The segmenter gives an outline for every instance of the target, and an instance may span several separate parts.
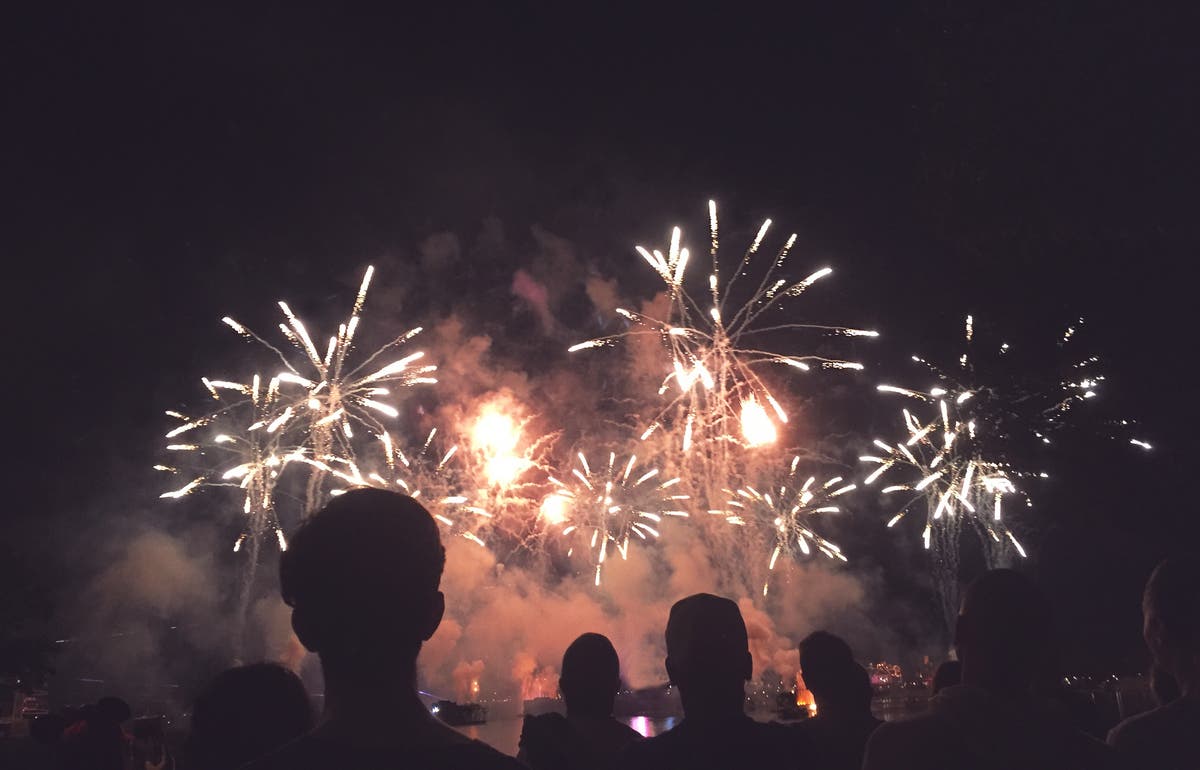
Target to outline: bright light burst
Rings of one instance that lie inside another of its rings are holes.
[[[284,301],[278,302],[287,322],[279,324],[279,330],[299,355],[290,355],[228,316],[222,320],[238,334],[261,343],[276,354],[286,368],[272,379],[279,384],[275,410],[248,428],[273,433],[295,429],[302,430],[314,458],[330,456],[353,458],[355,427],[366,428],[375,436],[387,431],[381,419],[398,417],[397,406],[382,399],[394,397],[394,389],[437,382],[433,375],[437,366],[421,363],[425,354],[418,350],[379,366],[380,358],[409,342],[423,330],[418,326],[400,335],[358,363],[350,361],[374,267],[367,267],[349,318],[329,339],[323,355],[305,325]],[[311,514],[321,502],[320,485],[324,477],[319,465],[314,467],[306,497],[306,514]],[[214,380],[204,380],[213,396],[228,383]]]
[[[972,315],[965,320],[964,349],[951,366],[939,366],[920,356],[911,357],[935,375],[938,383],[923,391],[881,384],[877,390],[922,401],[924,410],[918,415],[906,409],[901,412],[907,434],[894,442],[874,441],[882,453],[863,456],[863,460],[878,465],[864,480],[869,485],[896,466],[911,468],[916,476],[905,484],[886,486],[883,491],[920,493],[888,522],[889,528],[899,522],[917,499],[927,499],[927,521],[921,537],[927,550],[937,541],[937,522],[951,522],[960,514],[977,523],[999,554],[1011,545],[1022,558],[1027,553],[1004,522],[1004,497],[1016,495],[1030,501],[1017,484],[1021,479],[1047,476],[1025,466],[1040,447],[1051,444],[1055,435],[1067,427],[1068,417],[1082,404],[1096,397],[1105,376],[1097,371],[1098,357],[1070,354],[1084,319],[1068,327],[1058,340],[1057,367],[1037,366],[1028,361],[1017,361],[1009,343],[982,343]],[[1130,443],[1147,449],[1150,445],[1133,438]]]
[[[205,387],[220,404],[218,409],[198,418],[191,418],[177,411],[165,413],[180,423],[165,433],[167,451],[176,457],[169,463],[154,466],[156,470],[189,479],[186,483],[159,495],[164,499],[179,499],[205,487],[234,488],[240,490],[241,510],[246,519],[246,527],[232,546],[238,552],[249,539],[257,552],[260,536],[268,530],[279,531],[274,498],[276,485],[285,467],[302,455],[302,449],[284,443],[285,433],[250,429],[276,412],[280,399],[278,379],[265,382],[257,373],[246,383],[204,380]]]
[[[710,201],[711,264],[706,297],[693,297],[684,286],[690,251],[681,245],[681,229],[673,229],[667,253],[637,247],[638,252],[662,280],[668,293],[669,310],[662,314],[641,313],[622,308],[616,310],[631,327],[626,332],[594,339],[570,347],[570,352],[609,345],[630,335],[653,335],[659,339],[667,356],[666,372],[658,394],[675,394],[642,435],[643,440],[669,421],[680,433],[679,444],[684,451],[716,441],[754,448],[774,443],[789,415],[759,373],[764,366],[806,371],[813,368],[862,369],[859,363],[809,354],[782,354],[761,348],[758,335],[812,329],[838,335],[876,337],[877,332],[845,327],[781,321],[777,314],[785,300],[797,297],[833,271],[827,266],[797,281],[778,276],[797,237],[794,233],[777,253],[756,286],[742,305],[730,300],[767,235],[771,220],[765,221],[734,271],[724,278],[718,256],[718,228],[715,203]]]
[[[942,528],[954,542],[946,547],[957,549],[957,521],[963,516],[976,523],[998,545],[1007,539],[1024,558],[1026,552],[1004,523],[1003,504],[1005,496],[1023,496],[1012,479],[1026,474],[1014,470],[1005,463],[987,457],[984,436],[991,426],[979,423],[964,407],[971,399],[971,391],[956,392],[937,387],[926,394],[882,384],[879,391],[899,394],[924,402],[930,412],[918,415],[906,407],[901,412],[906,433],[890,443],[881,439],[874,440],[876,454],[860,456],[860,461],[876,466],[862,481],[867,487],[881,480],[884,495],[904,494],[910,499],[889,519],[887,527],[894,527],[919,503],[926,516],[922,537],[925,549],[930,549]],[[899,471],[908,471],[906,482],[888,484]]]
[[[856,485],[837,476],[820,483],[813,475],[801,483],[797,472],[801,458],[794,456],[784,479],[763,491],[748,485],[736,490],[725,490],[729,497],[724,508],[709,510],[710,514],[723,515],[729,524],[761,528],[771,533],[772,549],[768,564],[768,572],[773,572],[780,557],[793,558],[797,552],[808,557],[814,548],[830,559],[847,561],[840,547],[817,534],[810,525],[812,519],[822,514],[836,514],[842,510],[834,499],[855,489]],[[763,585],[763,597],[769,593],[769,574]]]
[[[627,560],[631,536],[643,540],[659,537],[662,517],[687,517],[689,513],[680,506],[690,496],[678,493],[679,477],[663,479],[658,468],[639,466],[636,454],[619,460],[615,452],[610,452],[606,460],[594,467],[581,451],[577,456],[578,463],[564,481],[552,476],[548,479],[556,488],[541,504],[540,517],[547,526],[561,527],[562,538],[575,538],[587,544],[595,574],[595,585],[600,586],[602,570],[612,548],[623,558]],[[567,555],[573,555],[573,545]]]
[[[383,467],[378,471],[368,471],[362,481],[369,485],[401,492],[423,503],[434,517],[451,535],[462,537],[481,547],[486,545],[478,534],[481,526],[492,518],[492,514],[480,506],[473,504],[470,487],[464,480],[461,467],[458,463],[458,444],[453,445],[443,451],[436,447],[437,428],[433,428],[419,447],[408,453],[404,452],[389,432],[379,435],[379,444],[384,460]]]

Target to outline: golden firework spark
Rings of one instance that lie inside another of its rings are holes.
[[[603,567],[612,549],[627,560],[631,536],[643,540],[660,537],[660,525],[664,517],[688,517],[681,504],[690,497],[678,493],[679,477],[663,479],[658,468],[639,466],[637,455],[631,455],[619,461],[615,452],[610,452],[605,460],[593,467],[583,452],[578,452],[576,465],[564,481],[552,476],[548,479],[556,489],[541,503],[540,516],[546,526],[561,527],[561,536],[586,543],[595,577],[595,585],[600,586]],[[573,555],[573,545],[567,555]]]
[[[373,436],[387,431],[382,419],[398,417],[396,405],[382,399],[395,397],[395,389],[436,383],[436,365],[423,363],[425,352],[415,351],[379,366],[380,359],[409,342],[423,330],[418,326],[398,336],[356,364],[350,360],[374,268],[369,266],[366,270],[349,317],[329,339],[322,355],[305,325],[285,301],[278,304],[287,322],[279,324],[279,330],[299,356],[288,354],[232,318],[226,317],[222,321],[241,336],[257,341],[275,353],[285,368],[272,379],[279,393],[276,410],[250,427],[270,433],[299,429],[306,435],[305,443],[314,459],[329,456],[354,457],[355,426],[367,428]],[[311,514],[320,503],[323,473],[314,467],[306,497],[306,513]],[[237,388],[238,384],[206,379],[210,392],[216,397],[220,388]]]
[[[736,490],[725,490],[729,497],[724,508],[711,510],[710,514],[723,515],[728,523],[738,526],[758,527],[770,530],[773,546],[768,562],[768,572],[773,572],[781,556],[794,557],[797,551],[808,557],[814,548],[830,559],[847,561],[840,547],[816,533],[809,524],[812,519],[822,514],[838,514],[841,510],[837,498],[855,489],[856,485],[838,476],[819,482],[814,475],[801,482],[798,473],[800,458],[794,455],[785,477],[777,485],[773,484],[762,492],[749,484]],[[761,589],[764,597],[769,593],[769,574]]]
[[[750,342],[755,335],[806,329],[847,336],[878,337],[877,331],[804,323],[775,323],[773,314],[784,300],[800,296],[817,281],[833,273],[831,268],[824,267],[797,281],[778,277],[797,236],[793,233],[778,252],[748,300],[738,307],[729,303],[732,290],[744,275],[766,236],[772,220],[766,220],[735,271],[723,286],[717,249],[719,241],[715,202],[710,201],[711,261],[707,298],[697,299],[687,292],[684,283],[691,252],[681,245],[681,230],[674,227],[667,253],[638,246],[637,251],[663,281],[669,296],[669,311],[661,317],[620,308],[615,311],[631,325],[630,331],[585,341],[568,348],[571,352],[610,345],[630,335],[650,334],[659,338],[668,356],[668,369],[659,390],[661,396],[672,390],[677,394],[647,429],[644,438],[661,426],[663,418],[674,413],[674,407],[683,405],[686,424],[692,426],[685,443],[692,447],[701,441],[724,440],[754,447],[775,442],[778,426],[787,422],[788,414],[757,372],[764,365],[806,371],[814,367],[837,369],[863,369],[860,363],[808,354],[781,354],[759,348]]]

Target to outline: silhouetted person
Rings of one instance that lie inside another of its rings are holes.
[[[1154,665],[1150,675],[1150,687],[1156,703],[1160,706],[1167,705],[1181,696],[1182,692],[1178,683],[1172,675]]]
[[[131,731],[132,737],[132,757],[131,770],[175,770],[174,758],[167,746],[163,718],[146,718],[135,720]]]
[[[818,710],[817,714],[794,727],[812,745],[815,757],[814,766],[834,770],[857,770],[861,767],[867,741],[871,734],[882,722],[873,716],[870,709],[872,694],[869,676],[864,668],[854,661],[849,645],[839,637],[824,631],[817,631],[804,639],[799,646],[801,672],[807,689],[812,693]]]
[[[282,598],[292,609],[292,626],[302,644],[320,655],[325,684],[325,712],[317,729],[251,766],[295,770],[334,768],[514,768],[522,765],[478,741],[472,741],[432,716],[419,698],[416,687],[416,661],[421,645],[435,633],[446,607],[439,586],[445,558],[437,525],[428,512],[412,498],[380,489],[357,488],[337,497],[298,529],[280,560]]]
[[[187,767],[199,770],[219,770],[238,767],[262,757],[309,732],[314,724],[308,695],[299,677],[287,668],[273,663],[257,663],[226,670],[212,680],[196,700],[191,721],[191,731],[187,745]],[[157,757],[150,757],[152,764],[159,761]]]
[[[757,723],[745,714],[745,682],[752,677],[752,661],[745,624],[737,605],[731,600],[707,594],[695,594],[679,601],[671,609],[666,632],[666,667],[671,683],[678,688],[685,716],[681,723],[667,732],[631,746],[621,760],[620,767],[653,770],[756,767],[761,768],[805,767],[810,757],[801,737],[782,725]]]
[[[1156,670],[1174,679],[1180,695],[1164,705],[1126,720],[1109,732],[1108,741],[1129,763],[1142,767],[1171,768],[1200,768],[1200,748],[1196,745],[1200,730],[1200,560],[1167,560],[1158,565],[1147,583],[1143,598],[1144,636]]]
[[[931,684],[931,695],[936,696],[944,689],[961,684],[962,676],[962,667],[960,662],[956,660],[948,660],[941,663],[935,671]]]
[[[615,698],[620,685],[619,659],[610,641],[601,634],[587,633],[577,638],[564,652],[559,688],[566,705],[566,717],[556,713],[526,717],[523,724],[518,757],[536,770],[579,769],[588,770],[613,767],[618,756],[633,743],[643,739],[639,733],[613,718]]]
[[[80,720],[68,727],[63,734],[63,751],[64,767],[70,770],[124,770],[131,738],[123,731],[122,723],[130,719],[132,712],[129,705],[119,698],[108,696],[83,709]]]
[[[1015,768],[1114,768],[1116,759],[1103,744],[1084,735],[1033,696],[1033,685],[1048,668],[1054,646],[1050,605],[1031,581],[1014,571],[1000,569],[986,573],[968,586],[956,627],[955,640],[957,655],[962,664],[962,684],[945,689],[932,699],[930,714],[907,721],[880,726],[869,739],[863,770],[919,767],[925,770]]]

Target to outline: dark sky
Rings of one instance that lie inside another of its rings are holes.
[[[1110,373],[1109,412],[1136,415],[1159,448],[1152,457],[1080,440],[1061,463],[1072,486],[1054,488],[1034,568],[1064,610],[1077,655],[1092,665],[1138,665],[1137,593],[1155,560],[1196,543],[1192,473],[1194,264],[1200,242],[1196,215],[1200,122],[1194,15],[1136,4],[970,9],[946,1],[819,12],[752,10],[746,3],[677,12],[549,9],[514,3],[387,10],[214,9],[205,4],[92,9],[18,25],[6,103],[7,264],[10,448],[19,456],[9,476],[11,549],[23,553],[38,586],[56,597],[87,575],[74,564],[82,509],[119,527],[143,490],[162,405],[201,372],[221,313],[290,295],[325,298],[368,259],[405,253],[434,231],[477,232],[484,217],[497,216],[515,233],[537,224],[575,243],[584,256],[608,265],[681,218],[699,219],[710,196],[743,228],[772,215],[846,272],[838,295],[903,354],[928,341],[952,340],[966,311],[1020,333],[1048,333],[1083,314]]]

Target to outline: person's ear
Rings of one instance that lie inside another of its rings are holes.
[[[437,591],[429,603],[428,612],[421,629],[421,639],[426,642],[433,636],[440,624],[443,618],[445,610],[445,599],[444,595],[441,591]]]
[[[665,660],[665,666],[668,676],[668,681],[672,684],[678,686],[678,678],[672,658],[668,655]]]
[[[753,659],[751,654],[748,650],[744,656],[741,673],[743,681],[751,681],[753,674]]]

